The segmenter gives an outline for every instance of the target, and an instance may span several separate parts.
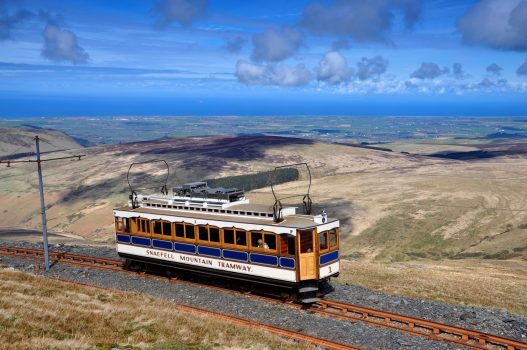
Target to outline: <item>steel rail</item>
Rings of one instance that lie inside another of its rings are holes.
[[[411,316],[407,316],[398,314],[330,300],[324,298],[311,307],[325,314],[332,315],[345,319],[366,321],[367,323],[400,330],[413,335],[418,335],[437,340],[444,340],[475,349],[488,349],[488,345],[495,346],[509,350],[527,350],[527,343],[503,337],[459,327],[431,321]]]
[[[509,350],[527,350],[527,343],[486,333],[418,318],[335,301],[328,299],[323,299],[308,307],[297,304],[289,303],[289,305],[298,308],[306,309],[312,312],[357,322],[362,322],[371,325],[401,331],[416,336],[420,336],[439,341],[444,341],[474,349],[489,349],[489,346],[497,347]],[[145,277],[165,280],[168,278],[155,275],[150,275],[123,269],[125,265],[122,261],[67,253],[51,252],[50,256],[57,262],[73,265],[108,270],[115,272],[123,272],[135,275],[140,274]],[[43,258],[43,251],[39,249],[0,246],[0,254],[26,257],[39,259]],[[276,299],[233,290],[228,288],[206,285],[196,282],[173,279],[169,277],[169,281],[219,290],[236,294],[243,294],[281,304],[286,303]]]

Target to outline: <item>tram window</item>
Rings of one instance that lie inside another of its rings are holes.
[[[328,249],[327,232],[328,231],[324,231],[319,233],[319,238],[320,250],[326,250]]]
[[[184,224],[180,223],[176,223],[175,226],[175,233],[176,237],[184,238],[185,234],[184,228]]]
[[[251,246],[257,248],[258,248],[261,243],[259,243],[259,239],[261,242],[262,234],[263,233],[259,232],[251,231]]]
[[[313,232],[310,230],[306,230],[302,231],[299,231],[300,237],[300,253],[308,253],[313,252]]]
[[[171,236],[172,234],[172,227],[171,223],[167,222],[162,222],[163,235],[167,236]]]
[[[130,228],[129,219],[127,218],[123,218],[123,231],[127,233],[130,233]]]
[[[198,227],[199,233],[199,237],[198,235],[199,240],[204,241],[208,241],[208,228],[205,226],[200,226]]]
[[[139,231],[145,234],[150,234],[150,224],[149,220],[145,219],[139,219]]]
[[[195,235],[194,226],[190,224],[186,224],[185,227],[185,229],[186,239],[190,239],[194,240],[195,239]]]
[[[329,231],[330,243],[331,248],[332,248],[336,247],[338,243],[337,236],[337,230],[338,229],[334,228]]]
[[[291,235],[288,235],[287,238],[287,246],[288,250],[287,251],[289,255],[295,255],[295,237]]]
[[[277,245],[276,242],[276,235],[272,233],[264,233],[257,231],[251,231],[251,246],[254,248],[259,248],[267,250],[276,250]]]
[[[267,249],[276,250],[276,235],[271,233],[265,233],[264,236],[264,248]]]
[[[242,230],[236,230],[236,245],[245,246],[247,245],[246,231]]]
[[[162,233],[162,225],[160,221],[154,221],[153,228],[153,233],[161,235]]]
[[[116,230],[119,231],[123,231],[123,218],[117,217],[115,218],[116,226]]]
[[[227,244],[235,244],[234,231],[234,229],[224,229],[223,232],[223,238],[224,238],[223,242]]]
[[[219,243],[220,242],[220,238],[219,229],[216,227],[209,227],[209,229],[210,241],[213,242]]]

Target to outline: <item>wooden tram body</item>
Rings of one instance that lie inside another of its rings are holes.
[[[232,189],[209,189],[205,183],[197,182],[174,188],[174,194],[132,195],[128,206],[114,210],[116,234],[116,248],[119,255],[129,260],[171,267],[263,284],[288,290],[300,301],[307,303],[314,302],[329,278],[338,275],[340,267],[339,254],[339,221],[323,215],[297,215],[295,207],[282,208],[279,221],[268,206],[251,204],[240,190]]]

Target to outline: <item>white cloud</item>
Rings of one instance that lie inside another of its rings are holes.
[[[458,21],[457,25],[462,37],[463,41],[470,44],[477,44],[487,46],[491,48],[503,50],[527,51],[527,0],[480,0],[462,17]]]
[[[350,37],[359,42],[370,42],[389,41],[389,36],[390,32],[394,26],[394,19],[401,12],[408,28],[411,27],[419,20],[421,12],[421,0],[415,0],[337,0],[333,2],[311,2],[305,7],[303,15],[303,23],[312,33],[322,35],[338,35],[344,37]]]
[[[269,62],[276,62],[281,61],[295,54],[298,49],[303,45],[303,36],[299,31],[289,28],[283,28],[279,30],[270,29],[262,33],[256,34],[252,37],[254,48],[251,57],[254,61],[260,62],[264,61]]]
[[[44,41],[44,45],[41,52],[42,56],[56,62],[69,61],[74,64],[85,63],[88,61],[89,56],[83,48],[79,46],[77,36],[72,31],[60,29],[56,24],[48,23],[44,29],[43,33]]]
[[[357,72],[357,77],[361,80],[366,80],[372,78],[379,78],[379,76],[386,72],[388,64],[388,60],[379,55],[371,58],[363,57],[357,64],[358,69]]]
[[[448,73],[449,69],[445,66],[442,70],[436,63],[430,62],[422,62],[421,66],[415,71],[411,74],[411,78],[424,79],[434,79],[440,76],[440,75]]]
[[[331,84],[337,84],[349,81],[353,73],[352,69],[348,66],[346,58],[339,53],[340,52],[333,51],[326,53],[322,60],[319,62],[317,70],[317,80],[325,82]]]
[[[281,64],[268,64],[264,65],[251,63],[244,60],[241,60],[237,62],[235,74],[239,81],[248,85],[265,85],[288,86],[300,86],[308,84],[312,79],[312,73],[302,64],[292,67]]]

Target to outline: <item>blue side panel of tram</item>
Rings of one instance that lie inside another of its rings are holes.
[[[325,254],[320,256],[320,265],[324,265],[338,259],[339,255],[339,254],[338,250]]]
[[[132,236],[131,239],[132,244],[137,245],[143,246],[150,247],[151,243],[149,238],[140,237],[134,236]]]
[[[227,259],[237,260],[242,261],[247,261],[248,259],[248,254],[245,252],[233,251],[224,249],[223,252],[223,257]]]
[[[250,258],[251,262],[269,265],[274,265],[275,267],[278,263],[278,257],[251,253]]]
[[[295,268],[295,260],[291,258],[287,258],[281,257],[280,260],[280,266],[283,267],[293,269]]]
[[[154,248],[158,248],[166,250],[172,250],[173,248],[173,243],[169,241],[166,241],[154,239],[152,240],[152,244]]]
[[[295,259],[254,253],[250,253],[226,249],[222,249],[214,247],[198,246],[191,244],[153,239],[142,237],[117,234],[116,237],[117,242],[123,244],[129,244],[166,250],[175,251],[188,254],[196,254],[214,257],[224,259],[234,260],[272,266],[276,266],[282,268],[291,269],[295,269]],[[338,259],[338,251],[334,251],[320,257],[320,265],[325,264],[331,261]]]
[[[196,252],[196,246],[191,244],[178,243],[174,243],[174,249],[177,251],[182,252],[195,254]]]
[[[130,243],[130,237],[131,236],[127,235],[118,234],[117,237],[117,241],[120,243],[126,243],[126,244]]]
[[[208,247],[202,246],[198,246],[198,254],[203,255],[204,255],[221,258],[221,249],[217,248]]]

